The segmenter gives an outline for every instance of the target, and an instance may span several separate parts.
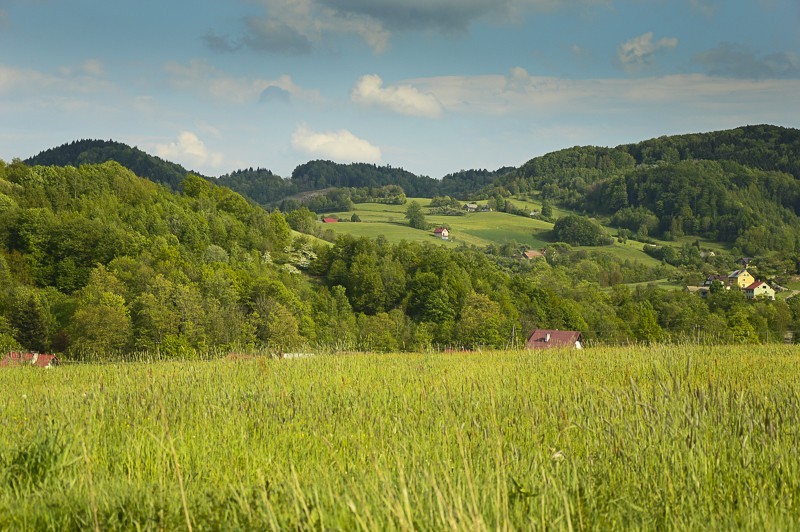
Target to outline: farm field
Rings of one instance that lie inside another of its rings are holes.
[[[295,360],[257,359],[63,366],[49,370],[10,368],[0,372],[0,529],[356,529],[486,530],[491,529],[713,529],[788,530],[800,527],[800,347],[774,346],[667,346],[588,349],[581,351],[323,355]]]
[[[457,216],[426,215],[426,219],[432,226],[445,225],[451,228],[451,241],[444,241],[434,237],[431,231],[416,230],[406,225],[405,212],[407,205],[389,205],[373,203],[356,204],[354,211],[331,213],[347,221],[355,211],[362,221],[357,223],[345,222],[334,224],[324,224],[324,229],[330,229],[337,233],[374,238],[382,234],[389,242],[397,243],[401,240],[436,243],[451,247],[463,244],[485,247],[493,243],[502,244],[513,241],[534,248],[542,248],[548,245],[553,224],[541,220],[497,212],[480,212]],[[620,258],[638,261],[649,266],[656,266],[661,262],[644,253],[642,243],[631,240],[624,244],[617,242],[610,246],[582,248],[604,251]],[[416,201],[426,209],[431,199],[409,197],[409,201]],[[533,208],[536,204],[514,200],[515,204]],[[614,234],[614,230],[606,228],[609,234]],[[559,210],[558,215],[567,214]]]

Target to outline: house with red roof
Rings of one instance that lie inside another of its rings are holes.
[[[325,217],[321,219],[323,223],[338,223],[338,218],[330,217]]]
[[[42,354],[30,352],[9,352],[3,360],[0,360],[0,367],[23,366],[33,366],[47,368],[59,365],[59,361],[56,355],[50,354]]]
[[[447,228],[443,227],[438,227],[434,229],[434,234],[435,236],[444,240],[448,240],[449,238],[449,232]]]
[[[533,349],[562,348],[569,348],[582,349],[583,345],[583,341],[582,334],[578,331],[564,331],[556,330],[536,329],[531,332],[526,343],[526,349]]]
[[[745,287],[744,290],[745,296],[749,299],[754,299],[759,297],[775,300],[775,291],[766,283],[762,281],[756,281]]]

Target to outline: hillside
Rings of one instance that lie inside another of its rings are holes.
[[[127,168],[137,175],[168,186],[171,190],[176,190],[188,171],[180,165],[170,162],[149,154],[135,147],[131,147],[123,143],[113,141],[93,140],[79,140],[43,151],[25,161],[27,165],[56,166],[73,166],[77,167],[84,164],[98,164],[110,161],[114,161]]]
[[[613,224],[641,237],[657,236],[666,240],[676,240],[688,234],[735,246],[746,254],[762,254],[773,250],[792,251],[800,249],[800,173],[800,131],[772,126],[750,126],[727,131],[660,138],[615,148],[577,147],[554,152],[528,161],[515,173],[501,178],[496,184],[504,193],[524,193],[547,199],[559,205],[593,215],[607,216]]]
[[[697,247],[686,241],[678,251],[684,270],[676,270],[653,258],[634,260],[641,243],[621,240],[610,246],[576,248],[552,242],[550,223],[500,211],[455,217],[430,213],[430,223],[452,223],[456,241],[445,247],[423,231],[411,230],[405,222],[404,205],[374,204],[391,212],[399,233],[419,235],[416,241],[331,235],[332,245],[292,234],[289,222],[315,226],[317,215],[301,208],[287,214],[269,213],[229,189],[188,173],[175,192],[139,177],[115,162],[74,166],[29,166],[19,161],[0,165],[0,350],[23,349],[64,353],[64,359],[131,358],[147,353],[182,358],[234,351],[277,352],[294,349],[421,350],[432,346],[501,347],[523,341],[532,327],[579,330],[594,343],[681,341],[696,338],[699,327],[708,342],[756,342],[780,339],[788,331],[800,331],[800,298],[785,301],[747,300],[741,291],[721,291],[703,299],[687,292],[662,290],[654,285],[627,288],[625,284],[674,277],[679,280],[700,278],[705,270],[723,273],[735,268],[732,255],[721,253],[713,260],[699,261]],[[787,253],[773,266],[761,260],[753,273],[763,280],[767,270],[796,274],[797,255]],[[517,257],[519,244],[548,246],[547,258],[529,261]],[[333,224],[337,229],[369,227],[370,223]],[[498,210],[509,210],[510,202],[488,198]],[[566,213],[555,206],[553,215]]]

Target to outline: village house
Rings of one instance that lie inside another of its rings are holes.
[[[709,297],[710,290],[710,286],[704,286],[685,286],[684,291],[689,293],[698,295],[703,298]]]
[[[2,360],[0,360],[0,367],[23,366],[33,366],[47,368],[59,365],[59,361],[55,354],[43,354],[28,352],[11,352]]]
[[[438,227],[434,229],[434,235],[439,238],[443,240],[448,240],[449,238],[449,231],[444,227]]]
[[[523,252],[523,257],[529,260],[532,260],[542,258],[545,256],[543,251],[535,250],[536,249],[531,249]]]
[[[737,270],[730,273],[727,278],[731,286],[735,286],[742,289],[754,283],[755,281],[754,277],[746,269]]]
[[[775,300],[775,291],[766,283],[761,281],[757,281],[744,288],[745,296],[749,299],[754,299],[759,297]]]
[[[569,348],[582,349],[583,340],[582,335],[579,331],[566,331],[554,330],[536,329],[531,332],[526,343],[526,349]]]
[[[322,218],[322,220],[323,223],[338,223],[339,220],[337,218],[331,217],[326,217]]]
[[[476,212],[478,209],[478,205],[475,203],[467,203],[463,205],[463,210],[464,210],[468,212]]]

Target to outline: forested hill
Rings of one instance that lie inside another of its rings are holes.
[[[178,190],[179,185],[188,172],[185,168],[180,165],[146,153],[138,148],[114,141],[84,139],[76,141],[43,151],[25,161],[27,165],[56,166],[73,166],[78,167],[84,164],[98,164],[110,161],[114,161],[127,168],[137,175],[167,186],[173,190]]]
[[[390,185],[399,185],[409,197],[433,197],[439,195],[447,195],[465,198],[480,191],[493,183],[498,176],[516,169],[509,166],[496,171],[480,170],[462,170],[445,176],[440,180],[414,174],[401,168],[362,163],[343,164],[324,160],[314,160],[297,166],[289,178],[282,177],[265,168],[252,168],[242,169],[220,176],[216,182],[239,193],[265,207],[274,207],[284,199],[298,193],[335,188],[378,188]],[[24,161],[27,165],[58,166],[76,166],[115,161],[140,176],[177,190],[181,181],[189,171],[178,164],[167,161],[120,142],[99,140],[79,140],[43,151]]]
[[[401,168],[362,163],[342,164],[320,160],[316,160],[297,166],[293,172],[291,179],[300,191],[317,190],[333,187],[340,188],[382,187],[388,185],[397,185],[403,188],[407,196],[414,197],[433,197],[438,191],[439,181],[426,176],[418,176]]]
[[[756,125],[709,133],[692,134],[662,137],[619,147],[632,155],[638,164],[649,164],[663,161],[673,163],[680,160],[699,159],[720,161],[724,160],[733,161],[748,167],[785,172],[800,180],[800,130],[770,125]]]
[[[614,148],[576,147],[554,152],[528,161],[517,172],[501,177],[495,185],[501,192],[536,194],[562,206],[595,215],[610,216],[613,224],[627,229],[641,237],[658,236],[671,241],[685,235],[695,235],[735,245],[746,254],[757,254],[772,250],[796,251],[800,246],[800,130],[771,126],[749,126],[726,131],[659,138]]]

